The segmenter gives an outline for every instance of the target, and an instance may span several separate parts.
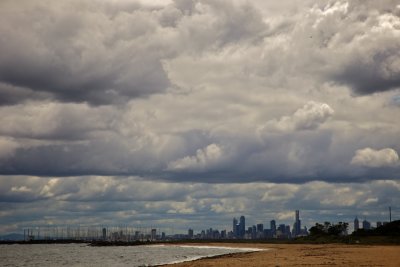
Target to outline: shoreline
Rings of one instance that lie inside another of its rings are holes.
[[[235,252],[218,255],[208,256],[199,256],[182,260],[178,260],[174,262],[157,265],[151,265],[154,267],[158,267],[177,266],[178,264],[185,263],[193,263],[199,261],[201,261],[207,259],[215,259],[227,257],[233,257],[238,254],[247,254],[256,253],[260,251],[244,251],[242,252]]]
[[[189,244],[184,243],[182,244],[170,244],[148,245],[151,246],[173,246],[187,248],[203,248],[210,249],[214,248],[221,249],[234,249],[237,251],[233,252],[216,255],[204,256],[195,256],[191,258],[181,259],[183,260],[178,260],[173,262],[156,265],[151,265],[154,266],[175,266],[176,264],[185,263],[190,263],[206,259],[216,259],[222,257],[231,257],[238,254],[249,254],[267,250],[269,249],[249,248],[242,247],[222,246],[211,245],[197,244],[199,245]]]
[[[204,257],[199,259],[179,263],[159,265],[163,267],[195,267],[210,266],[208,267],[227,266],[239,267],[245,265],[246,267],[257,266],[298,266],[300,265],[313,266],[400,266],[400,246],[392,245],[356,245],[334,244],[262,244],[258,243],[249,244],[225,243],[223,246],[235,248],[257,248],[266,250],[238,253],[233,253],[208,257]],[[223,245],[220,243],[210,243],[208,244],[199,244],[199,246],[204,245],[217,247]]]

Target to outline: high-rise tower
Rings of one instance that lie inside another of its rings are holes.
[[[295,217],[294,230],[294,234],[295,236],[299,236],[301,232],[301,222],[299,218],[299,210],[296,210],[295,213]]]
[[[232,229],[233,233],[233,236],[236,237],[238,236],[237,227],[238,222],[236,218],[233,218],[233,229],[232,227],[233,231]]]
[[[239,236],[243,238],[245,234],[246,229],[245,226],[245,217],[242,215],[240,218],[240,223],[239,221],[240,228],[239,226],[240,231]]]

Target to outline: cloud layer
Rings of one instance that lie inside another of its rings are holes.
[[[366,8],[359,8],[358,2],[328,2],[312,5],[305,3],[293,9],[288,8],[291,4],[276,6],[259,3],[221,1],[176,1],[162,5],[147,5],[143,2],[106,3],[102,1],[83,4],[77,0],[66,3],[47,3],[40,1],[30,1],[23,5],[7,1],[2,3],[0,85],[1,102],[0,137],[2,148],[0,170],[2,174],[26,174],[62,176],[90,174],[151,176],[170,180],[235,181],[263,180],[276,182],[345,179],[353,181],[367,177],[374,179],[398,178],[394,173],[369,173],[365,169],[354,171],[353,156],[360,149],[367,147],[389,147],[399,149],[396,134],[399,130],[393,114],[399,113],[398,106],[390,104],[396,96],[396,69],[398,57],[395,39],[399,34],[398,19],[399,10],[392,0],[385,3],[385,7],[393,7],[391,12],[371,0]],[[269,8],[279,8],[279,13],[265,15]],[[354,98],[353,93],[367,96]]]
[[[4,177],[0,178],[1,206],[0,214],[2,218],[1,233],[8,228],[12,231],[30,225],[44,226],[49,225],[73,225],[78,222],[82,225],[119,225],[124,224],[140,226],[146,226],[148,222],[167,231],[171,231],[172,226],[177,231],[185,232],[188,227],[194,227],[197,231],[207,227],[216,227],[230,230],[232,217],[242,214],[246,215],[248,224],[263,223],[268,226],[270,220],[274,219],[281,223],[293,224],[294,218],[294,210],[300,208],[304,225],[311,225],[322,218],[337,221],[351,221],[356,215],[365,216],[373,222],[387,220],[387,205],[395,205],[399,201],[400,185],[398,181],[377,181],[360,184],[355,183],[333,184],[322,182],[312,182],[300,185],[292,184],[259,183],[239,184],[169,183],[163,182],[153,183],[138,177],[96,177],[98,176],[61,178],[17,177]],[[43,206],[48,207],[44,211]]]
[[[240,211],[234,205],[251,210],[259,206],[245,206],[251,190],[247,189],[234,199],[223,199],[209,203],[206,196],[194,200],[187,196],[196,192],[189,186],[219,190],[224,185],[230,188],[229,195],[242,188],[250,188],[253,182],[265,191],[257,195],[257,201],[291,198],[300,188],[304,188],[304,200],[316,193],[314,189],[325,186],[331,190],[338,184],[354,193],[361,188],[380,191],[381,183],[396,183],[400,178],[399,150],[400,82],[400,7],[395,0],[373,1],[271,1],[186,0],[164,1],[78,1],[58,2],[41,0],[25,1],[1,1],[0,6],[0,167],[2,197],[0,213],[7,217],[6,227],[17,223],[20,214],[10,213],[13,207],[28,207],[31,201],[68,201],[64,210],[73,210],[73,198],[84,208],[85,201],[93,203],[96,209],[108,209],[114,200],[122,213],[130,201],[139,200],[151,211],[166,210],[173,214],[193,214],[193,210],[205,217],[221,213],[227,216]],[[374,203],[382,195],[378,194],[357,200],[342,197],[344,202],[355,206],[362,202]],[[129,194],[136,182],[138,176],[143,190]],[[396,192],[389,192],[384,201],[392,203]],[[91,178],[97,186],[91,194],[88,184]],[[332,200],[315,197],[316,202],[329,204]],[[277,192],[268,192],[270,184],[280,188]],[[204,210],[190,204],[195,202],[204,203]],[[162,185],[159,189],[151,191],[151,185]],[[135,207],[131,214],[144,212]],[[289,205],[282,214],[295,206]]]

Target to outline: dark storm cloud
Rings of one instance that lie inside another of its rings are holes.
[[[320,40],[320,45],[317,49],[326,51],[326,64],[333,66],[332,71],[328,76],[336,82],[340,84],[348,85],[355,94],[363,95],[392,90],[400,87],[400,70],[399,66],[400,58],[400,46],[398,41],[400,34],[400,9],[397,1],[388,0],[379,2],[373,1],[360,1],[338,2],[333,3],[320,9],[322,15],[310,31],[311,36]]]
[[[30,100],[51,99],[51,95],[44,92],[39,93],[27,88],[18,87],[10,85],[11,84],[0,83],[0,106],[7,105],[12,105],[20,103],[25,101]]]
[[[1,4],[0,31],[2,35],[0,42],[0,81],[8,87],[26,88],[26,90],[18,89],[11,91],[3,86],[0,90],[0,94],[5,94],[3,104],[12,104],[27,98],[52,98],[65,102],[87,102],[94,105],[108,104],[125,102],[131,99],[165,91],[171,85],[162,61],[186,50],[194,49],[195,53],[213,46],[218,47],[243,40],[260,40],[265,26],[259,13],[249,4],[238,7],[226,1],[193,2],[191,6],[187,6],[188,1],[179,1],[166,7],[145,7],[136,3],[113,5],[99,1],[88,3],[73,1],[66,3],[48,3],[41,1],[28,1],[20,4],[7,1]]]
[[[376,92],[392,90],[393,89],[400,88],[400,69],[395,65],[400,63],[400,46],[398,43],[395,47],[389,48],[385,47],[383,51],[375,51],[374,54],[368,55],[367,62],[360,58],[356,58],[351,62],[344,66],[342,72],[335,75],[334,78],[337,82],[350,85],[355,93],[362,95],[369,94]],[[392,42],[392,40],[388,40],[388,42]],[[365,55],[363,55],[364,59]]]
[[[77,102],[87,101],[92,104],[107,104],[166,90],[169,83],[160,61],[163,51],[161,40],[152,37],[157,26],[151,18],[145,15],[150,11],[141,11],[138,5],[132,9],[126,9],[123,5],[111,7],[103,3],[89,3],[85,4],[74,1],[67,3],[50,4],[40,1],[36,1],[21,3],[6,2],[1,3],[1,27],[2,37],[0,41],[0,79],[3,83],[28,89],[39,93],[45,98],[44,91],[60,101]]]

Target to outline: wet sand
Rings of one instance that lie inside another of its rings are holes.
[[[240,267],[263,266],[393,266],[400,267],[400,246],[362,245],[354,245],[332,244],[321,245],[299,244],[241,244],[219,243],[211,243],[206,246],[216,246],[245,247],[269,249],[265,251],[228,255],[211,258],[202,259],[194,261],[164,266],[182,267],[195,266],[193,267],[234,266]],[[198,244],[202,246],[207,244]]]

